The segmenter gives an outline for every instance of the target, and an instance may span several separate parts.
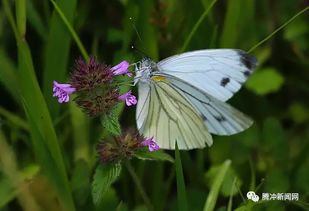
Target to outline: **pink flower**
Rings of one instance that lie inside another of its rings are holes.
[[[137,100],[135,96],[131,94],[133,93],[132,92],[131,90],[126,93],[118,97],[119,100],[126,102],[126,105],[129,106],[137,104]]]
[[[130,77],[132,76],[132,72],[131,74],[128,69],[129,65],[130,64],[126,61],[122,61],[122,62],[115,66],[110,69],[112,70],[114,75],[116,76],[117,75],[123,75],[125,74]]]
[[[69,84],[61,84],[55,81],[53,81],[53,95],[54,97],[58,97],[58,102],[61,103],[65,103],[69,101],[69,95],[76,91],[76,89]]]
[[[140,143],[144,146],[148,146],[148,148],[150,152],[159,150],[160,148],[155,141],[155,140],[152,136],[152,138],[147,139]]]

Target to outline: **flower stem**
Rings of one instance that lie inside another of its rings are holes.
[[[140,180],[135,172],[134,168],[133,167],[130,162],[131,161],[129,161],[125,163],[125,165],[129,172],[140,193],[147,207],[147,210],[153,210],[153,206],[151,204],[150,200],[145,191],[144,188],[143,188]]]

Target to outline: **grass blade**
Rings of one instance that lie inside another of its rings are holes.
[[[1,47],[0,50],[0,81],[8,91],[12,97],[13,97],[16,102],[19,102],[18,95],[18,84],[16,83],[17,77],[17,72],[16,67],[13,63],[13,62],[7,55]]]
[[[225,48],[234,47],[237,39],[239,30],[235,30],[239,27],[236,26],[239,24],[239,20],[241,15],[241,7],[242,7],[238,0],[229,0],[227,4],[227,12],[225,17],[224,26],[221,38],[220,45],[221,47]]]
[[[23,119],[14,113],[11,112],[7,110],[0,106],[0,117],[4,117],[10,122],[14,125],[21,128],[22,129],[26,130],[27,131],[29,130],[29,126],[27,122]]]
[[[236,185],[237,179],[235,176],[233,183],[230,193],[231,193],[229,199],[228,206],[227,207],[227,211],[232,211],[233,197],[233,193]]]
[[[253,51],[259,46],[261,45],[268,40],[278,32],[288,25],[290,23],[299,16],[306,12],[309,8],[309,6],[306,7],[302,10],[296,14],[283,24],[270,34],[267,36],[262,40],[248,50],[248,54],[249,53]]]
[[[17,29],[20,36],[25,36],[26,30],[26,1],[24,0],[17,0],[16,3],[16,17]]]
[[[55,8],[55,9],[61,18],[76,43],[84,59],[84,60],[88,61],[89,57],[81,41],[75,31],[71,25],[69,21],[66,17],[64,13],[63,13],[61,9],[58,5],[54,0],[50,0],[54,6]]]
[[[49,177],[50,181],[54,184],[58,194],[60,202],[64,210],[75,210],[72,196],[70,190],[64,162],[58,142],[49,113],[38,83],[35,73],[30,50],[26,42],[24,37],[23,24],[25,24],[26,20],[22,19],[17,22],[18,33],[16,41],[17,42],[18,62],[18,81],[20,85],[20,97],[21,99],[30,124],[32,138],[35,153],[40,156],[40,162],[45,163],[44,167]],[[23,13],[26,9],[25,3],[21,0],[16,2],[17,12]]]
[[[211,188],[208,196],[205,203],[204,210],[205,211],[210,211],[214,210],[215,206],[218,196],[221,186],[224,180],[224,178],[231,164],[231,162],[230,160],[226,160],[222,165],[214,182]]]
[[[29,24],[33,26],[33,27],[36,31],[42,40],[45,41],[47,40],[47,30],[48,32],[46,25],[44,25],[44,22],[41,17],[34,5],[33,1],[27,1],[27,17],[29,21]]]
[[[183,211],[187,211],[188,209],[187,199],[186,192],[185,184],[182,166],[180,155],[177,143],[176,142],[175,151],[175,168],[176,172],[177,190],[177,196],[178,206],[178,210]]]
[[[15,38],[17,39],[18,37],[18,32],[14,17],[14,16],[10,8],[10,2],[7,0],[3,0],[2,3],[3,3],[4,11],[7,17],[9,23],[14,33]]]
[[[192,38],[203,21],[207,16],[217,1],[218,0],[213,0],[208,7],[201,16],[194,26],[184,43],[180,51],[180,52],[184,52],[188,46]]]
[[[31,133],[34,138],[33,140],[34,144],[43,144],[38,142],[43,142],[48,153],[50,153],[50,160],[45,157],[40,161],[47,163],[49,162],[56,167],[52,168],[46,167],[46,170],[49,176],[50,181],[53,182],[59,195],[59,199],[62,205],[65,210],[75,210],[72,197],[70,190],[63,159],[58,142],[48,110],[34,73],[31,55],[28,46],[24,40],[18,40],[18,48],[19,76],[18,80],[21,87],[21,98],[23,99],[24,107],[26,110],[28,119],[30,122]]]

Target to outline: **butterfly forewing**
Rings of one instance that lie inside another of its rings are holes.
[[[214,49],[212,50],[201,50],[188,52],[170,57],[163,60],[158,63],[157,66],[160,72],[174,76],[187,82],[199,88],[203,91],[219,100],[224,101],[228,100],[233,94],[239,90],[242,84],[246,81],[248,77],[253,71],[257,63],[257,60],[243,51],[231,49]]]

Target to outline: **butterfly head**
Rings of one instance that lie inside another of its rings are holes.
[[[138,83],[140,81],[146,83],[148,83],[151,75],[151,72],[156,69],[156,63],[149,58],[148,57],[144,57],[142,60],[136,63],[135,64],[135,73],[134,84]]]

